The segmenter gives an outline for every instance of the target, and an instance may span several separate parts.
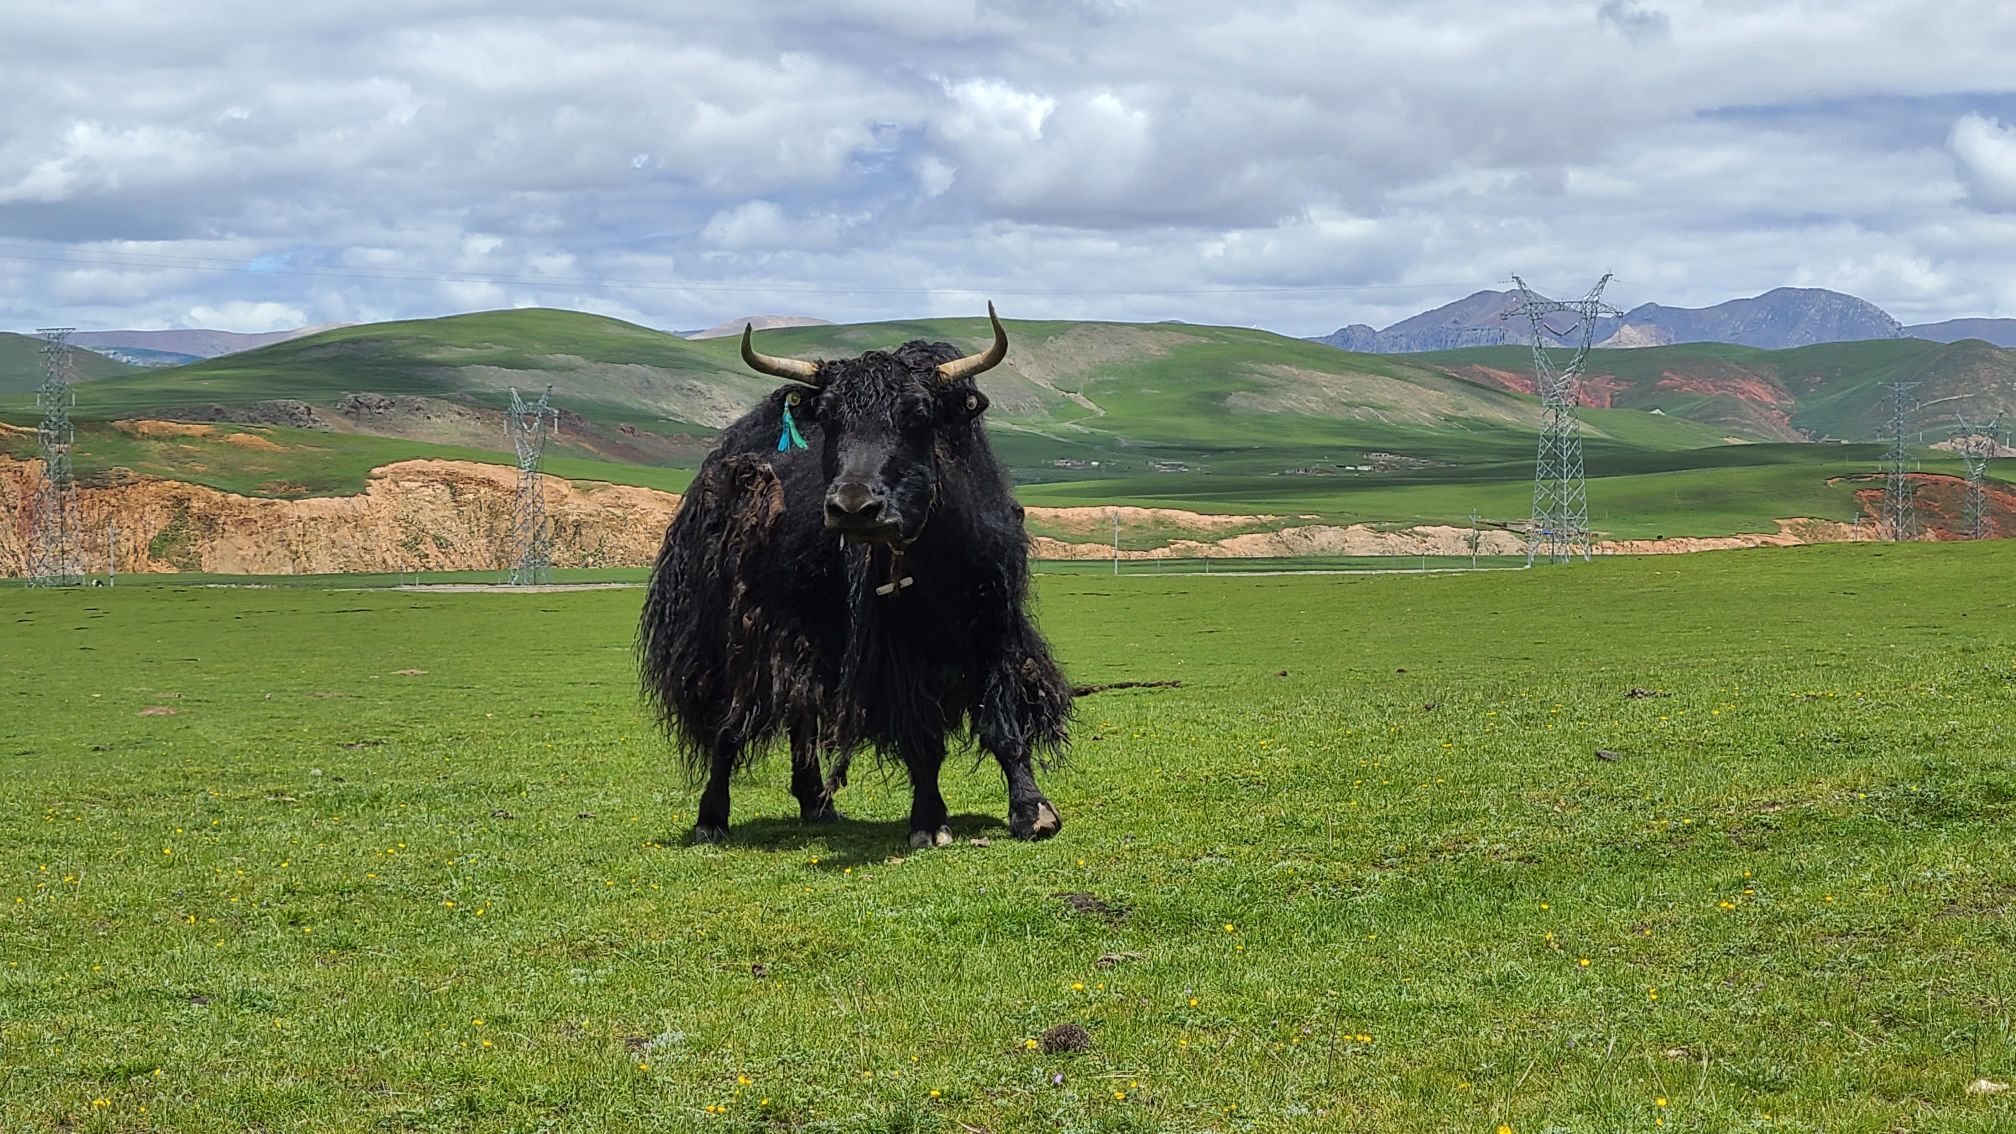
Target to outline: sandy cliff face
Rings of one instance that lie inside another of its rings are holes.
[[[105,570],[109,526],[117,526],[116,561],[120,573],[175,572],[278,574],[502,569],[509,557],[514,470],[473,462],[413,460],[377,468],[359,495],[288,500],[246,497],[186,483],[148,478],[80,491],[85,564],[93,575]],[[1429,525],[1405,529],[1313,524],[1270,515],[1209,515],[1174,509],[1030,507],[1029,520],[1065,538],[1036,534],[1031,545],[1041,559],[1103,559],[1111,556],[1110,523],[1117,513],[1125,530],[1152,526],[1167,535],[1159,546],[1121,550],[1126,560],[1372,555],[1458,557],[1468,555],[1468,528]],[[571,482],[548,476],[543,500],[554,531],[554,564],[563,567],[648,566],[680,501],[675,494],[628,486]],[[1597,554],[1656,554],[1872,539],[1875,527],[1816,520],[1780,520],[1776,532],[1719,537],[1600,541]],[[0,577],[22,574],[30,502],[41,475],[40,462],[0,461]],[[1488,529],[1478,534],[1481,555],[1523,555],[1523,534]],[[1927,492],[1927,512],[1938,520],[1937,493]],[[2013,497],[1997,500],[1999,519],[2016,505]]]
[[[199,571],[234,574],[298,574],[372,571],[493,569],[508,559],[515,471],[503,467],[461,461],[405,461],[375,469],[362,495],[286,500],[246,497],[186,483],[144,478],[113,486],[80,489],[81,533],[86,565],[94,574],[105,569],[109,523],[116,528],[117,567],[123,573]],[[637,487],[571,482],[547,476],[543,501],[554,530],[554,564],[563,567],[631,566],[649,563],[678,504],[677,495]],[[0,576],[22,573],[29,501],[41,476],[40,462],[0,459],[0,511],[15,521],[0,527]]]

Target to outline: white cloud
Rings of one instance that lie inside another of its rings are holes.
[[[2004,126],[1999,120],[1978,114],[1968,114],[1955,122],[1949,138],[1949,144],[1973,200],[1984,208],[2000,210],[2016,210],[2016,125]]]
[[[788,239],[789,229],[781,210],[773,201],[753,200],[716,213],[699,234],[700,242],[716,248],[730,249],[767,248],[783,243]]]
[[[235,301],[216,305],[198,305],[189,309],[183,325],[250,333],[296,328],[308,324],[310,320],[301,308],[280,303]]]
[[[1598,9],[1598,21],[1615,30],[1633,43],[1644,44],[1660,42],[1671,36],[1671,21],[1665,13],[1635,0],[1603,0]]]
[[[1965,0],[1928,10],[1876,0],[1789,6],[1730,0],[1420,0],[1406,5],[1184,0],[856,0],[820,7],[753,0],[692,20],[649,0],[580,0],[562,13],[530,0],[351,0],[333,8],[227,0],[189,10],[118,0],[45,5],[0,42],[0,323],[176,323],[198,308],[240,320],[278,308],[313,322],[438,313],[459,306],[590,305],[665,327],[704,326],[727,314],[778,309],[845,319],[970,311],[980,290],[1022,315],[1209,319],[1313,334],[1352,320],[1380,323],[1520,273],[1574,288],[1615,267],[1619,302],[1705,303],[1798,280],[1856,289],[1904,318],[2016,313],[2016,148],[2015,5]],[[74,60],[84,52],[118,83],[75,83]],[[634,280],[663,287],[586,286],[589,280]]]

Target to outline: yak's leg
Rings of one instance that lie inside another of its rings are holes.
[[[838,791],[846,786],[851,758],[851,752],[839,751],[836,755],[831,770],[828,774],[825,783],[825,790],[828,797],[837,796]]]
[[[996,757],[1005,777],[1009,800],[1009,830],[1014,837],[1026,839],[1044,839],[1056,834],[1064,824],[1060,814],[1037,785],[1031,759],[1033,738],[1049,735],[1061,736],[1070,705],[1069,687],[1049,659],[1032,627],[1023,626],[1023,638],[1036,645],[1017,662],[1011,653],[990,675],[972,715],[979,744]]]
[[[791,731],[792,769],[791,792],[800,804],[802,821],[808,823],[830,823],[845,817],[834,805],[832,790],[822,784],[820,773],[818,734],[816,729],[794,727]]]
[[[1056,834],[1063,825],[1061,815],[1037,786],[1031,759],[1026,746],[1004,746],[993,750],[1006,779],[1009,799],[1009,826],[1011,834],[1018,838],[1040,840]]]
[[[944,756],[941,745],[925,752],[906,755],[905,763],[911,781],[913,797],[910,819],[909,843],[914,849],[949,845],[954,839],[947,823],[948,810],[939,788],[938,779]]]
[[[740,746],[732,742],[717,741],[711,762],[708,780],[701,797],[696,824],[691,835],[695,844],[724,843],[728,840],[730,807],[730,779],[735,756]]]

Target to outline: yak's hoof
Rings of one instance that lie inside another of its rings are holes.
[[[1059,833],[1063,824],[1061,816],[1046,798],[1038,801],[1028,814],[1012,814],[1010,821],[1010,832],[1014,837],[1038,841]]]
[[[811,807],[802,804],[798,805],[798,822],[803,823],[838,823],[848,815],[836,806],[829,798]]]
[[[725,844],[728,840],[729,834],[727,826],[714,826],[699,824],[694,827],[692,833],[692,841],[693,845],[718,844]]]
[[[948,827],[941,826],[936,831],[914,830],[909,834],[909,846],[914,849],[923,849],[948,846],[954,842],[954,836]]]

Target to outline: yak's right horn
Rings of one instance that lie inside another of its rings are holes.
[[[742,358],[749,367],[758,372],[810,385],[819,385],[817,378],[819,367],[816,363],[795,358],[771,356],[755,351],[752,346],[753,324],[746,324],[741,346]]]
[[[942,383],[949,384],[966,377],[975,376],[998,365],[1006,356],[1008,345],[1006,333],[990,301],[988,305],[988,314],[994,335],[994,341],[987,350],[939,365],[937,369]]]

